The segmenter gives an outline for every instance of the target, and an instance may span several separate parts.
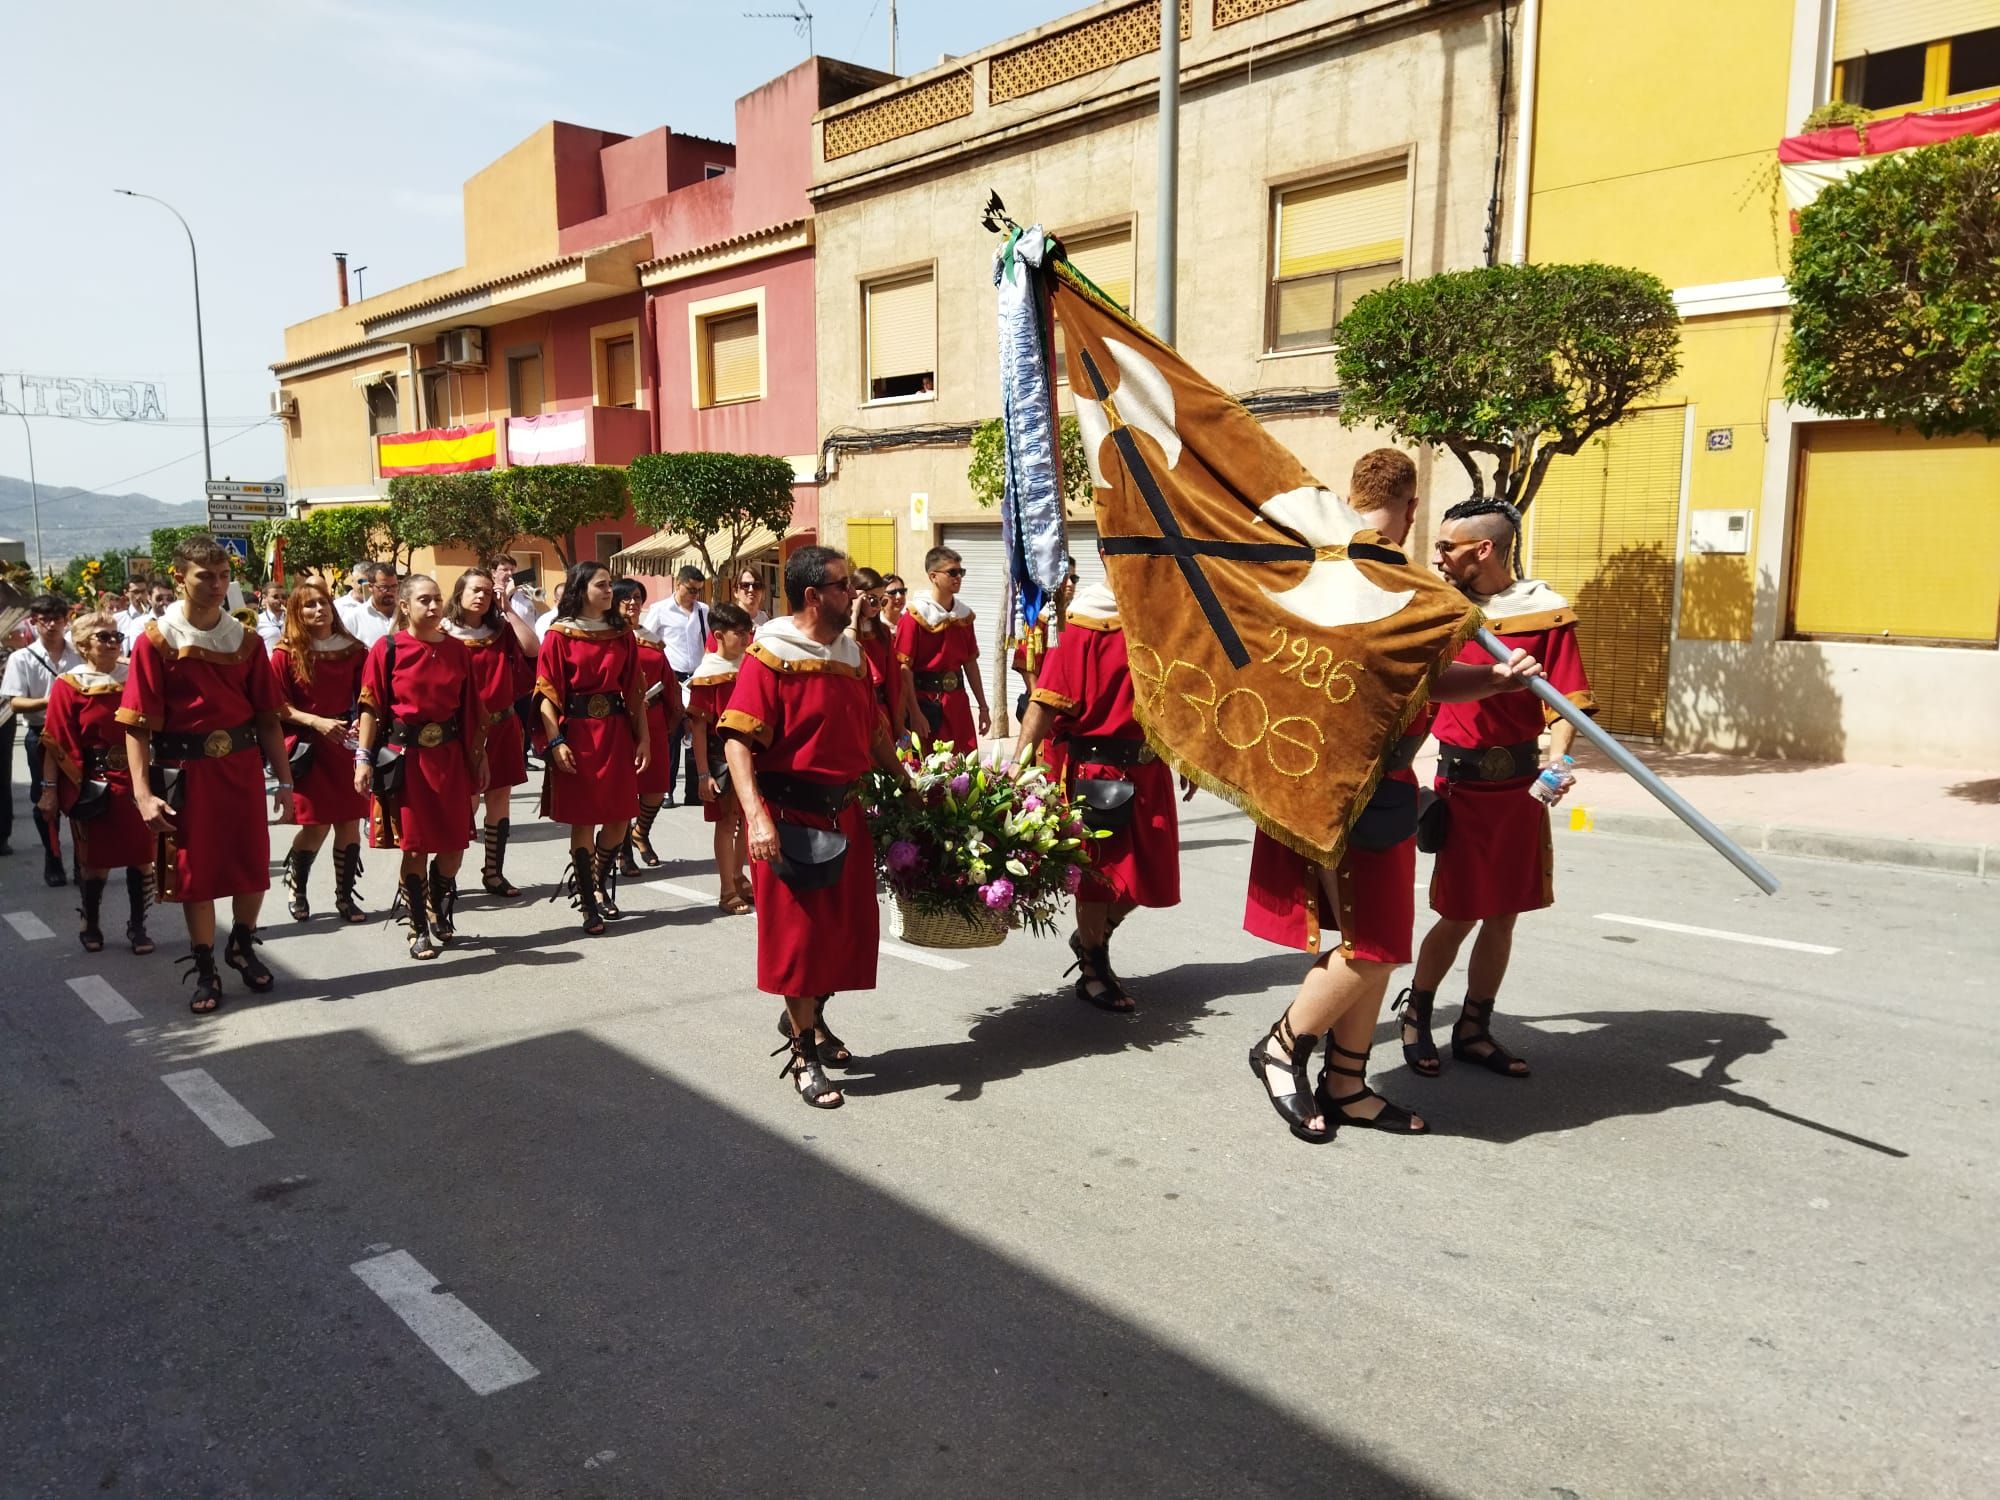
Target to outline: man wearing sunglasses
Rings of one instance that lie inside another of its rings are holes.
[[[979,661],[973,612],[958,597],[966,573],[959,553],[940,545],[927,552],[924,565],[932,591],[913,600],[896,626],[895,647],[898,661],[913,674],[907,685],[928,722],[931,736],[963,753],[977,750],[979,738],[991,731],[991,723]],[[970,701],[979,705],[975,724]]]
[[[45,754],[42,736],[48,700],[57,677],[83,666],[83,659],[67,638],[68,608],[64,600],[50,593],[31,598],[28,608],[33,641],[9,654],[0,682],[0,698],[14,714],[0,733],[0,747],[4,747],[6,766],[4,781],[9,825],[0,826],[0,849],[5,849],[11,830],[11,776],[13,739],[25,735],[31,804],[40,803],[45,785]],[[44,856],[44,880],[51,888],[67,885],[60,845],[60,818],[45,815],[38,804],[33,809],[34,823]]]

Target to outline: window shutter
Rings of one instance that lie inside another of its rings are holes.
[[[928,273],[866,287],[868,374],[871,381],[931,374],[935,369],[935,311],[933,279]]]
[[[1992,0],[1839,0],[1835,22],[1834,58],[1844,60],[1901,46],[1938,41],[1984,29],[1996,24]]]
[[[604,355],[606,385],[605,400],[607,405],[615,407],[633,407],[636,403],[636,375],[635,342],[629,337],[606,342]]]
[[[1290,278],[1385,262],[1401,262],[1404,254],[1404,232],[1408,215],[1404,168],[1398,168],[1285,191],[1279,197],[1276,257],[1278,277]]]
[[[847,548],[849,559],[856,568],[868,567],[885,576],[895,572],[895,538],[896,524],[894,518],[880,517],[872,518],[850,517],[847,523]]]
[[[1134,275],[1132,234],[1128,226],[1064,242],[1070,263],[1123,309],[1129,312],[1132,307]]]
[[[757,312],[754,308],[709,319],[705,325],[709,349],[710,404],[718,404],[759,398],[762,393]]]

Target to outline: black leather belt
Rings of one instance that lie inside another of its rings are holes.
[[[1440,742],[1439,770],[1447,780],[1502,781],[1535,776],[1539,768],[1539,749],[1537,741],[1530,741],[1514,745],[1479,748],[1467,748]]]
[[[223,757],[257,747],[257,738],[254,724],[242,725],[200,733],[156,732],[152,737],[151,750],[153,760],[183,762]]]
[[[1384,772],[1404,771],[1411,768],[1426,736],[1422,731],[1406,735],[1394,744],[1384,764]]]
[[[947,693],[959,690],[963,687],[962,669],[948,672],[917,672],[913,674],[915,685],[920,692]]]
[[[122,743],[112,747],[99,746],[89,748],[84,752],[83,763],[85,774],[92,779],[102,779],[110,767],[123,771],[129,769],[126,747]]]
[[[1123,737],[1062,736],[1060,740],[1071,759],[1079,763],[1127,766],[1150,763],[1158,758],[1146,740]]]
[[[789,810],[828,817],[836,816],[854,796],[859,786],[858,782],[831,783],[782,773],[759,772],[756,785],[766,801]]]
[[[455,715],[450,720],[425,723],[411,723],[399,720],[390,727],[387,737],[389,743],[407,748],[413,745],[428,748],[452,742],[460,736],[460,723]]]
[[[626,699],[622,692],[572,694],[564,700],[564,717],[571,718],[607,719],[614,714],[624,714],[626,710]]]

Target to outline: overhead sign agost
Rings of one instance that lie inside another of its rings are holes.
[[[158,387],[148,382],[110,380],[93,377],[64,377],[0,371],[0,410],[32,416],[83,417],[108,420],[165,421],[167,416]]]

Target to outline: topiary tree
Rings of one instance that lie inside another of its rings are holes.
[[[620,468],[580,464],[553,464],[516,467],[494,472],[496,497],[516,518],[519,533],[545,538],[553,545],[565,570],[576,560],[573,533],[580,527],[621,518],[626,506],[626,472]]]
[[[1971,433],[2000,439],[2000,135],[1963,138],[1889,156],[1825,191],[1800,213],[1789,278],[1792,302],[1784,391],[1790,401],[1831,415],[1878,418],[1929,437]]]
[[[1005,472],[1004,421],[996,418],[978,424],[973,431],[967,478],[972,498],[984,508],[997,504],[1004,492]],[[1059,418],[1059,451],[1065,506],[1077,507],[1090,502],[1091,485],[1077,419],[1072,413]]]
[[[1471,480],[1474,497],[1501,498],[1526,512],[1553,456],[1575,453],[1592,435],[1617,421],[1635,402],[1661,389],[1679,371],[1678,314],[1666,285],[1647,272],[1599,264],[1495,265],[1396,283],[1360,298],[1336,331],[1342,424],[1379,423],[1401,440],[1442,445],[1458,458]]]
[[[485,470],[451,474],[398,476],[389,481],[388,498],[396,540],[412,547],[465,546],[482,562],[507,549],[521,529],[513,504],[501,493],[497,471]]]
[[[783,458],[726,453],[693,452],[648,454],[634,459],[629,469],[634,515],[644,524],[685,534],[702,558],[711,577],[736,566],[746,541],[761,528],[781,536],[790,522],[793,505],[794,470]]]
[[[209,527],[205,523],[158,528],[150,532],[147,550],[155,566],[156,576],[167,577],[172,573],[174,552],[181,542],[192,536],[209,534]]]
[[[318,506],[303,517],[282,522],[288,570],[314,571],[323,574],[343,570],[361,558],[405,562],[408,555],[394,538],[392,509],[386,505]]]

